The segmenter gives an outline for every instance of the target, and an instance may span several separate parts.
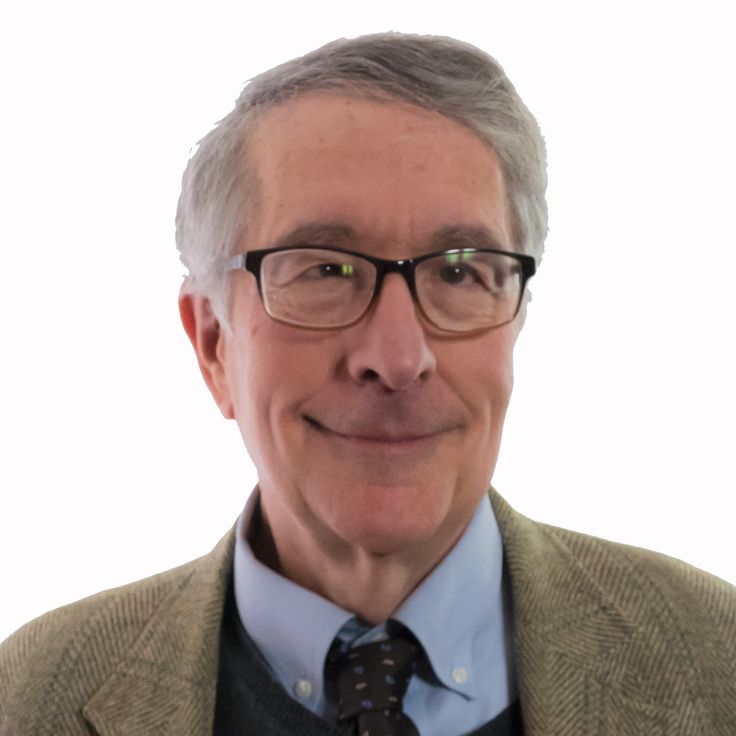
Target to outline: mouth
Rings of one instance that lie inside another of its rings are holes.
[[[446,431],[444,428],[428,430],[423,428],[391,429],[375,427],[358,427],[342,431],[327,427],[312,417],[305,415],[304,420],[317,432],[367,447],[386,448],[410,448],[417,447],[435,440]]]

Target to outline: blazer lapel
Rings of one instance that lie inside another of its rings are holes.
[[[505,558],[512,589],[515,652],[519,679],[519,689],[526,736],[611,736],[625,733],[629,736],[690,733],[681,729],[681,724],[692,719],[682,714],[697,712],[698,705],[687,695],[687,683],[677,668],[662,668],[663,656],[654,650],[664,649],[662,638],[645,638],[641,631],[651,629],[661,607],[653,597],[646,599],[640,590],[635,595],[623,555],[612,555],[601,543],[594,546],[582,535],[565,532],[532,521],[517,513],[493,490],[490,497],[501,529]],[[666,678],[671,697],[662,697],[662,679]],[[576,539],[585,552],[573,548]],[[628,601],[637,596],[640,600],[634,605]]]
[[[176,590],[168,597],[149,621],[132,647],[113,673],[87,704],[83,714],[101,736],[149,736],[154,733],[163,736],[212,736],[220,628],[225,594],[232,567],[234,529],[209,554],[195,562]]]
[[[688,682],[677,666],[670,666],[665,649],[677,649],[676,630],[665,637],[655,621],[660,602],[640,589],[633,595],[622,553],[614,555],[601,543],[591,544],[585,537],[536,523],[515,512],[494,490],[489,494],[500,527],[513,599],[515,653],[526,736],[612,736],[625,733],[629,736],[686,733],[678,725],[698,719],[699,705],[688,693]],[[147,623],[135,643],[84,709],[84,715],[100,736],[211,736],[215,701],[220,630],[225,595],[232,569],[234,534],[233,529],[210,554],[192,564],[176,590],[168,596]]]

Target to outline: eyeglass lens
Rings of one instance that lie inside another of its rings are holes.
[[[373,296],[377,273],[375,265],[357,255],[315,248],[299,248],[267,254],[261,265],[261,286],[265,309],[273,318],[295,325],[318,327],[338,327],[357,321],[367,309]],[[456,251],[435,256],[419,263],[414,273],[419,304],[427,319],[441,329],[456,331],[468,331],[500,325],[513,319],[518,306],[521,290],[520,265],[513,256],[475,251]]]

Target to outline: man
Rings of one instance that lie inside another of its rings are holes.
[[[236,420],[260,480],[235,528],[209,555],[175,570],[52,612],[23,628],[2,646],[0,683],[0,733],[5,734],[402,734],[736,734],[736,591],[724,582],[665,557],[537,524],[516,514],[493,490],[488,494],[511,390],[513,346],[525,319],[527,281],[534,274],[546,231],[544,146],[536,124],[497,64],[479,50],[452,40],[387,34],[340,41],[261,75],[247,86],[233,111],[202,142],[185,173],[177,220],[177,242],[190,274],[182,289],[179,310],[206,382],[224,417]]]

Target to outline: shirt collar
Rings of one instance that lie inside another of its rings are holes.
[[[353,615],[326,599],[274,572],[255,557],[246,538],[246,534],[258,505],[259,492],[256,488],[251,495],[236,525],[236,540],[234,556],[234,590],[237,609],[244,627],[268,663],[277,679],[288,689],[302,678],[308,680],[311,686],[311,694],[302,701],[313,707],[323,700],[323,675],[325,659],[336,633]]]
[[[489,685],[505,688],[509,679],[507,656],[509,651],[508,606],[502,584],[503,552],[501,536],[488,497],[484,497],[462,536],[451,550],[401,606],[393,617],[413,632],[424,648],[435,675],[445,687],[468,698],[475,699],[479,682],[487,690]],[[355,615],[276,573],[256,559],[245,536],[258,505],[258,490],[254,490],[237,523],[234,563],[234,586],[237,609],[244,627],[266,659],[277,679],[288,689],[302,677],[312,684],[311,696],[303,701],[313,708],[324,702],[323,679],[325,658],[336,635]]]
[[[504,611],[504,589],[502,585],[503,551],[501,536],[489,499],[485,496],[458,542],[398,610],[393,617],[412,631],[424,648],[435,674],[444,686],[469,698],[477,697],[479,683],[487,690],[491,673],[500,686],[509,679],[506,667],[499,668],[498,663],[507,662],[509,638]]]

